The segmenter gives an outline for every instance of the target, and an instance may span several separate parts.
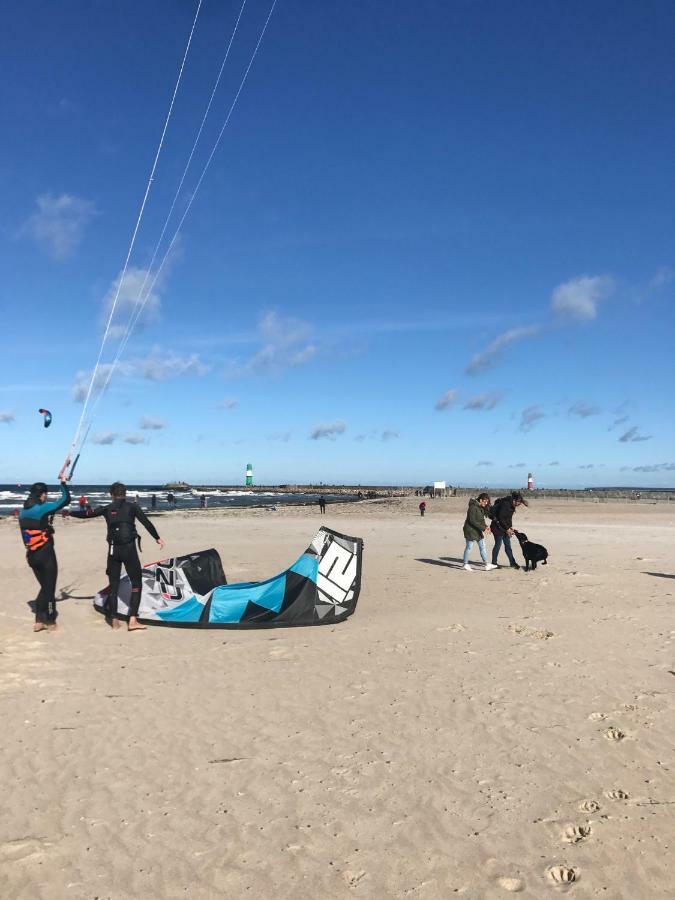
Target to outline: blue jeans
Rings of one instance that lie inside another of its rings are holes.
[[[481,557],[484,563],[487,563],[487,555],[484,538],[481,538],[478,542],[466,539],[466,544],[462,563],[467,564],[469,560],[469,556],[474,543],[478,543]]]
[[[510,536],[506,534],[502,535],[496,533],[494,536],[495,542],[492,553],[492,563],[497,564],[498,555],[502,545],[503,544],[507,556],[511,565],[517,565],[516,561],[513,555]]]

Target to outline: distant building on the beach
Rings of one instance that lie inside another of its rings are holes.
[[[253,486],[253,473],[252,464],[248,463],[246,467],[245,484],[247,486]]]
[[[534,484],[533,475],[532,473],[528,473],[527,484],[527,489],[529,490],[533,490],[534,488]]]

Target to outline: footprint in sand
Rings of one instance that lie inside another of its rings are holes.
[[[16,861],[40,855],[51,845],[43,839],[28,837],[13,840],[0,844],[0,861]]]
[[[601,712],[592,712],[588,717],[588,719],[593,721],[596,720],[603,720],[607,718],[606,714]]]
[[[554,636],[553,632],[547,629],[538,629],[522,625],[512,623],[507,627],[515,634],[526,637],[531,637],[542,640],[548,639]]]
[[[525,885],[522,879],[510,876],[502,876],[495,879],[498,886],[509,892],[519,892],[524,889]]]
[[[357,887],[360,882],[366,875],[365,871],[354,872],[347,870],[343,873],[343,877],[348,887],[353,888]]]
[[[605,792],[605,797],[613,801],[621,801],[629,799],[629,794],[621,789],[616,789]]]
[[[618,742],[624,739],[626,736],[621,730],[617,728],[612,726],[604,732],[604,737],[608,740],[615,742]]]
[[[439,627],[435,630],[439,632],[447,631],[456,632],[460,632],[466,630],[466,626],[459,623],[453,623],[446,626]]]
[[[590,825],[569,825],[562,831],[562,839],[568,843],[577,843],[589,837],[592,830]]]
[[[561,865],[558,865],[547,868],[546,875],[549,881],[555,886],[565,888],[570,886],[579,880],[579,872],[573,868]]]
[[[596,801],[592,799],[588,799],[583,801],[579,805],[579,810],[586,812],[591,812],[591,813],[599,811],[601,805]]]

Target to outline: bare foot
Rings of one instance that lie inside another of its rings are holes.
[[[55,632],[58,630],[58,626],[56,622],[52,623],[51,623],[46,626],[48,631],[51,632]]]
[[[135,617],[130,617],[128,624],[128,631],[132,631],[147,630],[147,627],[138,622],[138,619]]]
[[[47,625],[44,623],[40,623],[36,622],[33,627],[33,631],[36,632],[40,632],[46,630],[47,630]]]
[[[119,630],[122,626],[122,624],[120,620],[115,618],[116,619],[112,619],[110,623],[113,630]]]

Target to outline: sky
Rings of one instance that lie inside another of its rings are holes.
[[[278,0],[237,98],[273,0],[203,0],[127,271],[122,272],[195,15],[198,0],[69,0],[52,5],[28,1],[6,9],[0,41],[4,75],[0,83],[0,307],[3,321],[0,361],[0,482],[54,481],[76,432],[113,302],[117,298],[80,435],[91,424],[75,481],[242,483],[249,461],[258,483],[452,484],[522,486],[531,471],[538,486],[675,486],[674,374],[675,209],[675,6],[669,2],[482,2]],[[184,171],[240,13],[220,82],[182,185]],[[101,392],[135,309],[140,313],[105,390]],[[198,182],[236,96],[220,143]],[[50,429],[42,428],[41,406],[54,414]],[[175,199],[163,242],[152,257]]]

